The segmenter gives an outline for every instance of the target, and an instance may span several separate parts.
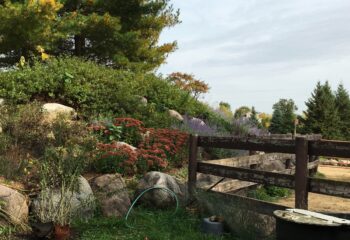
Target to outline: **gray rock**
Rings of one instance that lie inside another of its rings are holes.
[[[72,108],[61,104],[55,103],[45,103],[42,108],[44,112],[44,119],[49,122],[51,122],[56,119],[59,115],[63,115],[70,119],[75,119],[77,115],[76,111]]]
[[[124,146],[129,147],[132,151],[136,152],[137,150],[137,148],[127,143],[123,142],[116,142],[116,146],[119,147]]]
[[[0,106],[4,105],[5,101],[3,98],[0,98]]]
[[[180,121],[183,121],[184,119],[182,115],[178,112],[175,110],[168,110],[170,117],[171,117]]]
[[[330,165],[337,166],[338,165],[338,161],[334,159],[332,159],[329,161]]]
[[[79,187],[78,191],[74,192],[69,192],[65,198],[70,199],[70,203],[71,211],[73,216],[80,217],[86,219],[92,217],[95,206],[95,198],[93,194],[92,190],[88,182],[82,175],[79,179]],[[42,191],[37,198],[33,200],[32,204],[33,208],[33,212],[35,216],[39,216],[43,222],[49,222],[54,214],[52,211],[57,208],[58,204],[62,198],[61,193],[59,189],[50,190]],[[45,217],[45,212],[48,214]]]
[[[142,105],[147,105],[148,101],[147,98],[143,97],[142,98],[141,96],[140,101]]]
[[[282,171],[286,169],[284,161],[277,160],[273,161],[264,162],[260,165],[259,169],[261,170],[273,172],[277,172]]]
[[[1,185],[0,186],[0,197],[1,207],[8,215],[13,222],[17,224],[24,223],[28,222],[28,218],[29,210],[26,197],[22,194],[17,191],[5,186]]]
[[[136,196],[145,190],[152,187],[164,187],[174,192],[180,200],[185,201],[186,199],[186,188],[181,185],[175,178],[167,174],[159,172],[153,171],[147,173],[139,182],[137,187]],[[154,189],[144,194],[140,201],[146,205],[161,208],[173,207],[175,203],[174,197],[168,192],[160,189]]]
[[[93,182],[92,186],[95,195],[100,205],[103,215],[109,217],[123,217],[127,212],[131,204],[129,195],[124,181],[120,174],[107,174],[96,178]]]

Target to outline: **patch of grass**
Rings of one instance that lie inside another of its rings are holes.
[[[266,186],[250,191],[248,194],[249,197],[264,201],[272,202],[277,200],[280,198],[288,197],[291,193],[291,191],[290,189],[272,186]]]
[[[316,174],[312,177],[316,178],[325,179],[326,177],[326,175],[320,172],[316,172]]]
[[[200,223],[200,219],[190,215],[181,209],[174,216],[172,210],[149,210],[142,208],[136,208],[132,213],[128,221],[131,228],[127,227],[123,219],[99,217],[92,219],[87,222],[74,222],[74,228],[78,231],[79,239],[82,240],[107,240],[111,239],[126,240],[171,240],[224,240],[233,239],[231,235],[222,236],[218,237],[214,236],[209,236],[201,233],[199,229]]]

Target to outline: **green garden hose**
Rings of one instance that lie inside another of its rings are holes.
[[[127,222],[129,216],[134,206],[141,197],[147,192],[151,190],[158,189],[165,191],[171,194],[175,200],[176,202],[176,207],[174,213],[175,215],[179,207],[179,201],[177,196],[175,192],[165,187],[158,186],[154,186],[149,188],[148,188],[141,192],[136,198],[131,205],[125,217],[125,223],[127,227],[132,228]]]

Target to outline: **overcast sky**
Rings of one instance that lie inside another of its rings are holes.
[[[293,98],[301,111],[305,108],[304,102],[309,98],[317,82],[328,80],[334,88],[341,82],[350,90],[350,0],[222,0],[218,1],[210,0],[172,0],[174,7],[180,9],[182,23],[164,32],[161,37],[161,41],[166,42],[176,40],[178,44],[178,50],[170,55],[166,64],[159,69],[160,73],[167,74],[178,71],[192,73],[198,78],[208,83],[211,87],[210,92],[203,98],[213,106],[222,100],[230,103],[233,109],[243,105],[255,106],[258,111],[271,113],[273,104],[281,98]]]

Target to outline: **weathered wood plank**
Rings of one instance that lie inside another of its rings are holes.
[[[296,155],[296,160],[295,183],[295,207],[301,209],[308,209],[308,157],[309,159],[308,152],[308,141],[303,137],[297,137],[296,140],[296,145],[295,149]]]
[[[309,155],[319,156],[340,157],[350,158],[350,142],[340,141],[319,140],[321,141],[309,141]]]
[[[248,138],[226,137],[212,137],[200,136],[198,140],[198,146],[206,147],[221,148],[236,149],[249,150],[269,152],[290,153],[295,153],[295,141],[293,140],[262,139],[256,138]]]
[[[212,160],[207,160],[202,162],[222,165],[236,167],[243,167],[248,168],[253,164],[257,164],[259,165],[264,163],[268,163],[276,161],[285,161],[288,159],[295,161],[295,156],[294,154],[274,153],[267,153],[269,154],[265,154],[248,156],[235,157],[222,159]]]
[[[264,171],[247,169],[232,167],[225,166],[221,165],[198,162],[197,167],[197,171],[202,173],[214,175],[224,177],[236,179],[258,183],[272,185],[282,187],[290,188],[294,188],[295,185],[294,176],[286,174],[281,173],[269,172]]]
[[[198,140],[198,146],[219,148],[238,149],[256,151],[274,152],[287,153],[295,153],[295,141],[293,140],[284,139],[254,138],[223,137],[216,137],[200,136]],[[308,155],[319,156],[324,156],[343,157],[350,158],[350,142],[341,141],[319,140],[309,140],[309,148]]]
[[[232,167],[206,163],[198,162],[197,171],[202,173],[215,175],[218,176],[236,179],[258,183],[272,185],[276,186],[289,188],[293,189],[295,186],[294,176],[292,175],[280,173],[270,172]],[[337,181],[331,180],[314,178],[308,177],[309,192],[341,197],[350,198],[350,182]]]
[[[195,191],[197,176],[197,161],[198,145],[197,147],[198,140],[198,136],[196,135],[190,135],[189,144],[189,155],[188,174],[188,183],[189,197],[191,201],[192,199]]]
[[[350,198],[350,182],[338,181],[331,180],[325,179],[312,178],[308,177],[309,183],[309,190],[310,192],[322,194],[334,196],[346,198]]]

